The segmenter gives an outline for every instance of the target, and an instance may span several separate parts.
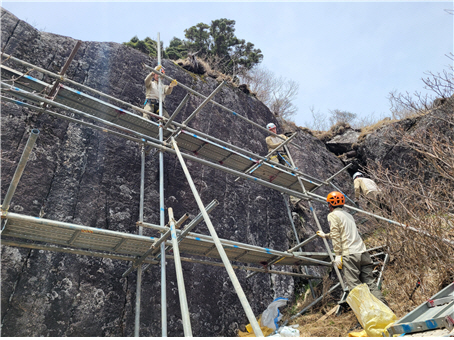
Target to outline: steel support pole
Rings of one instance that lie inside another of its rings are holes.
[[[182,321],[184,333],[184,337],[192,337],[192,332],[187,300],[185,287],[182,266],[181,262],[179,249],[175,227],[175,222],[172,208],[168,208],[168,213],[170,225],[171,235],[171,239],[173,248],[175,267],[176,272],[181,314],[182,314]]]
[[[219,239],[209,216],[206,211],[204,206],[182,156],[176,143],[174,138],[172,137],[171,141],[184,172],[200,211],[202,212],[205,222],[209,230],[224,265],[226,269],[241,303],[248,319],[253,329],[256,336],[263,337],[263,334],[251,308],[243,290],[221,243]]]
[[[130,261],[134,261],[134,257],[125,255],[118,255],[92,251],[89,251],[81,249],[76,249],[54,246],[46,246],[46,245],[2,239],[1,242],[4,245],[34,249],[66,253],[105,258],[109,258],[117,260]],[[231,265],[235,269],[264,272],[269,273],[282,275],[316,279],[322,279],[322,277],[310,276],[307,275],[289,272],[273,271],[274,270],[266,271],[264,269],[245,266]],[[213,266],[224,267],[223,263],[193,259],[189,258],[181,257],[181,261],[209,265]],[[157,261],[145,260],[144,262],[155,265],[159,263]],[[167,258],[173,259],[172,255]]]
[[[1,211],[8,212],[12,198],[14,194],[30,155],[32,149],[40,132],[38,129],[32,129],[29,137],[16,169],[7,192],[3,201],[1,208]]]
[[[203,107],[207,105],[211,100],[221,89],[225,83],[225,81],[223,81],[197,108],[196,109],[183,123],[183,125],[187,125],[195,116],[195,115],[201,111]]]
[[[323,184],[327,184],[333,179],[341,173],[346,170],[352,166],[352,163],[349,164],[343,168],[327,179],[325,180]],[[310,191],[313,192],[320,188],[322,186],[320,185]]]
[[[161,306],[162,328],[162,337],[167,337],[167,311],[166,288],[166,267],[165,244],[161,242]],[[164,193],[164,159],[163,150],[160,150],[159,159],[159,179],[160,205],[160,224],[163,228],[165,226]],[[163,118],[162,109],[162,82],[161,77],[158,77],[159,108],[159,115]],[[160,34],[158,31],[157,38],[157,43],[158,65],[161,65],[161,53]],[[159,133],[159,140],[162,145],[163,142],[163,126],[164,125],[160,124]]]
[[[292,226],[293,231],[294,231],[296,242],[298,244],[300,243],[296,228],[292,216],[290,207],[288,203],[288,198],[284,195],[282,195],[284,202],[286,206],[289,219]],[[311,280],[309,279],[308,281],[311,293],[314,299],[317,298],[313,289]],[[306,265],[304,265],[305,274],[308,274],[308,269]],[[302,250],[300,245],[300,247],[299,246],[301,252]]]
[[[334,263],[334,258],[331,251],[328,243],[326,239],[322,238],[323,241],[329,255],[330,259],[333,264],[333,267],[336,273],[343,290],[345,291],[346,287],[344,283],[341,275],[338,268],[337,267]],[[317,226],[320,231],[323,231],[321,227],[320,223],[314,209],[313,208],[311,200],[308,200],[308,204]],[[288,156],[293,168],[295,168],[295,165],[290,153],[287,147],[285,146],[284,146],[287,152]],[[300,178],[298,176],[298,180],[302,189],[305,194],[307,194],[307,192]]]
[[[255,271],[263,273],[276,274],[281,275],[301,277],[303,278],[318,279],[322,280],[324,278],[318,276],[308,275],[296,273],[273,270],[266,270],[262,268],[253,267],[237,265],[232,265],[232,268],[237,269],[248,271]],[[224,267],[224,264],[221,262],[216,262],[210,261],[200,260],[189,258],[181,257],[181,260],[187,262],[210,265],[213,266]],[[168,257],[169,259],[174,258],[169,255]]]
[[[78,50],[82,43],[82,41],[78,40],[72,51],[70,55],[66,61],[59,74],[63,77],[66,72],[75,56]],[[57,92],[58,85],[60,84],[61,80],[62,79],[57,79],[54,83],[48,95],[49,97],[53,97]]]
[[[380,272],[379,276],[377,280],[377,286],[381,291],[381,287],[383,280],[383,273],[385,269],[385,267],[389,260],[389,254],[385,254],[385,258],[383,263],[382,270]]]
[[[139,338],[140,326],[140,317],[141,295],[142,273],[142,267],[140,265],[137,270],[136,298],[135,321],[135,327],[134,336]],[[140,194],[139,217],[139,221],[143,222],[144,197],[144,184],[145,162],[145,147],[143,143],[140,147],[141,149],[141,173]],[[139,235],[143,235],[143,227],[139,225]]]

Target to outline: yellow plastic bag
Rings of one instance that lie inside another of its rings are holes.
[[[256,337],[251,325],[249,323],[246,327],[247,332],[242,332],[240,329],[238,332],[239,337]],[[265,326],[261,326],[260,329],[261,327],[262,332],[265,337],[269,335],[274,332],[274,330]],[[261,315],[258,320],[259,325],[261,325]]]
[[[367,337],[367,334],[365,330],[363,330],[359,332],[350,332],[348,335],[348,337]]]
[[[354,312],[357,318],[369,337],[381,337],[383,332],[387,333],[386,328],[395,322],[397,319],[396,315],[391,311],[392,310],[370,293],[369,287],[365,284],[362,284],[355,287],[349,294],[346,300]]]

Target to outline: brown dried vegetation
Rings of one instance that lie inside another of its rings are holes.
[[[426,110],[428,106],[407,102],[409,111],[414,110],[413,115],[424,115],[428,122],[424,129],[412,131],[395,131],[400,145],[406,149],[412,160],[411,164],[396,163],[392,168],[386,168],[379,164],[373,164],[366,169],[370,177],[376,181],[383,192],[387,209],[381,210],[377,207],[369,206],[367,210],[374,210],[377,214],[403,224],[409,228],[388,223],[371,217],[367,217],[374,226],[373,232],[364,238],[368,248],[387,244],[390,261],[385,270],[382,291],[391,308],[399,319],[414,309],[454,280],[454,106],[452,76],[433,80],[426,82],[438,88],[444,86],[451,90],[442,102],[436,109]],[[348,336],[348,332],[355,328],[357,320],[351,310],[337,317],[333,314],[321,321],[318,320],[334,306],[339,296],[333,296],[330,300],[326,299],[315,306],[305,314],[290,322],[290,324],[299,324],[300,336]],[[306,301],[302,298],[295,309],[299,311],[310,302],[310,295],[306,295]],[[371,131],[391,122],[383,121],[370,128]],[[421,280],[421,286],[415,290],[417,280]]]

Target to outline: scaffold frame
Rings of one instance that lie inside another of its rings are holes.
[[[289,215],[296,237],[297,246],[285,252],[240,243],[218,238],[208,213],[217,205],[213,202],[204,207],[183,160],[190,160],[214,168],[278,191],[307,201],[319,231],[321,227],[311,201],[325,202],[325,198],[313,192],[324,185],[332,185],[331,180],[349,167],[344,168],[324,181],[303,173],[296,167],[289,152],[291,168],[270,162],[271,152],[263,157],[188,127],[187,123],[209,103],[216,105],[254,126],[273,134],[258,124],[215,102],[212,97],[223,87],[223,82],[207,97],[181,84],[177,84],[189,92],[169,119],[159,115],[159,124],[119,107],[64,85],[65,82],[127,106],[132,110],[142,113],[147,111],[70,80],[62,73],[58,75],[8,55],[1,54],[11,60],[55,78],[57,82],[51,85],[1,64],[2,79],[1,86],[2,92],[29,101],[33,104],[2,96],[4,100],[124,138],[137,142],[141,151],[141,175],[138,235],[124,233],[23,215],[9,212],[8,207],[22,173],[15,174],[1,209],[2,225],[1,236],[3,244],[13,246],[131,261],[131,268],[122,275],[127,275],[137,269],[137,283],[134,336],[140,336],[140,313],[142,272],[152,265],[161,264],[161,301],[162,337],[167,336],[167,328],[165,264],[166,257],[174,259],[178,271],[182,261],[222,266],[226,269],[255,334],[262,335],[260,328],[233,269],[243,269],[258,272],[298,276],[308,279],[323,279],[314,275],[294,273],[271,270],[271,264],[302,266],[311,265],[333,267],[339,280],[332,290],[340,286],[346,291],[341,274],[332,263],[333,256],[327,241],[323,239],[327,253],[307,253],[294,251],[309,241],[315,239],[315,235],[300,243],[290,213]],[[165,225],[164,204],[164,152],[176,154],[199,207],[200,214],[181,231],[175,228],[183,224],[184,215],[178,222],[173,219],[173,211],[169,213],[169,223]],[[157,148],[159,153],[160,225],[154,225],[143,221],[145,157],[147,148]],[[190,93],[205,99],[202,103],[182,124],[173,120],[188,99]],[[183,277],[177,273],[181,305],[185,336],[192,336],[186,298],[183,293],[184,285]],[[96,125],[49,110],[50,106],[63,109],[107,126],[111,129]],[[204,220],[210,232],[209,236],[191,232],[192,228]],[[159,230],[163,234],[158,238],[143,236],[143,227]],[[396,224],[399,223],[347,205],[346,208]],[[181,257],[180,252],[195,256],[213,257],[213,262]],[[162,79],[173,80],[145,64],[145,68],[160,75],[158,85],[162,88]],[[231,263],[242,262],[249,264],[266,264],[264,269]],[[24,152],[21,158],[22,172],[29,155]],[[282,144],[286,149],[289,144],[301,148],[292,141],[293,136]],[[161,65],[159,35],[158,33],[158,65]],[[165,255],[170,248],[174,250],[175,256]],[[159,101],[159,112],[163,113],[161,95]]]

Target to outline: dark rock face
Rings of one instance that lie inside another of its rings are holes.
[[[405,140],[413,138],[417,139],[421,136],[429,134],[437,135],[446,140],[454,141],[454,129],[452,124],[454,111],[452,102],[448,102],[443,106],[433,109],[425,115],[413,118],[408,118],[384,127],[367,136],[364,141],[358,148],[358,158],[363,166],[368,166],[373,167],[379,163],[386,168],[391,169],[397,173],[405,173],[414,168],[418,162],[419,154],[415,151],[411,150]]]
[[[31,129],[36,128],[41,131],[11,204],[11,211],[60,221],[130,233],[138,233],[135,223],[139,220],[140,158],[139,146],[135,143],[2,101],[1,113],[2,143],[2,196],[6,192]],[[3,336],[132,336],[134,329],[136,274],[121,279],[122,273],[131,265],[123,261],[2,246],[2,277],[1,312]],[[234,182],[235,176],[188,161],[187,165],[205,205],[216,198],[221,204],[210,214],[219,237],[284,251],[291,247],[294,238],[282,197],[279,192],[245,181]],[[138,106],[144,102],[144,79],[148,73],[142,68],[142,62],[154,67],[156,61],[129,47],[114,43],[83,42],[66,74],[71,79]],[[239,324],[249,323],[224,268],[182,262],[193,332],[194,336],[235,336]],[[38,31],[3,9],[1,15],[2,48],[4,52],[43,68],[59,73],[76,42],[71,38]],[[265,133],[212,105],[208,105],[189,126],[261,155],[266,155]],[[275,297],[292,298],[295,286],[293,277],[259,274],[246,281],[246,271],[235,271],[255,314],[261,314]],[[303,150],[293,148],[293,156],[301,170],[317,178],[326,178],[341,169],[342,163],[325,149],[323,143],[300,131],[297,141]],[[165,208],[172,207],[177,219],[187,212],[193,217],[198,214],[198,209],[176,156],[165,154]],[[161,336],[160,303],[160,266],[152,266],[142,277],[141,336]],[[272,114],[261,102],[238,89],[225,86],[214,100],[263,126],[275,120]],[[144,221],[159,224],[158,156],[146,158]],[[182,336],[183,332],[173,260],[167,260],[168,336]],[[195,78],[168,60],[163,60],[167,75],[207,96],[218,86],[217,80]],[[180,86],[166,100],[166,108],[172,113],[186,94]],[[313,234],[316,228],[313,218],[303,212],[302,217],[307,222],[299,228],[300,239]],[[192,96],[176,120],[183,121],[198,107],[202,99]],[[344,173],[334,182],[348,193],[352,193],[351,182]],[[326,206],[315,204],[323,229],[327,231]],[[324,251],[321,241],[303,249]],[[31,75],[50,83],[48,76],[32,70]],[[206,226],[202,223],[193,231],[208,234]],[[6,65],[24,71],[23,67],[7,61]],[[320,190],[319,195],[325,195],[331,188]],[[145,235],[156,236],[152,231],[144,230]]]

